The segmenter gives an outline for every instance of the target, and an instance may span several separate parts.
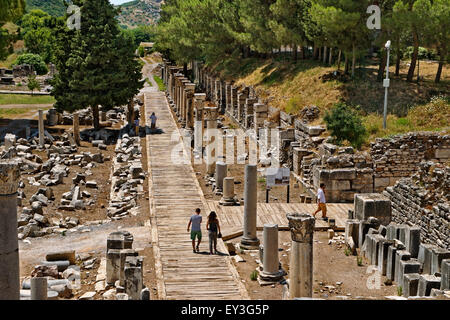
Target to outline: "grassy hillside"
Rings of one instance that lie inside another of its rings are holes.
[[[26,0],[27,7],[27,12],[28,12],[34,9],[40,9],[46,12],[55,17],[62,16],[64,15],[66,11],[66,7],[64,4],[64,0]]]
[[[381,83],[376,81],[377,69],[376,61],[369,62],[364,66],[358,69],[354,81],[347,76],[332,74],[337,70],[337,66],[326,67],[321,62],[312,60],[299,60],[296,64],[284,57],[275,58],[263,60],[255,58],[241,59],[237,63],[235,59],[224,60],[219,64],[212,66],[221,73],[222,77],[229,79],[238,79],[237,84],[253,85],[262,99],[267,103],[291,114],[296,114],[306,105],[317,105],[321,110],[321,119],[316,122],[324,124],[322,118],[326,111],[339,101],[343,101],[353,106],[358,106],[371,138],[384,136],[411,131],[448,129],[450,121],[450,66],[445,66],[442,75],[442,81],[438,84],[434,83],[434,78],[437,68],[437,62],[421,61],[420,70],[421,80],[419,84],[405,82],[408,66],[408,61],[402,62],[399,77],[394,76],[395,67],[390,67],[391,86],[389,90],[388,111],[390,115],[388,121],[388,130],[382,130],[382,115],[384,96],[384,89]],[[437,96],[442,98],[433,98]]]
[[[120,5],[121,12],[118,17],[118,21],[122,26],[126,26],[130,28],[136,27],[139,25],[146,25],[155,23],[159,18],[161,0],[134,0]]]

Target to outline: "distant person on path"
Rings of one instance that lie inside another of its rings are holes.
[[[139,124],[139,120],[137,117],[134,121],[135,128],[135,132],[136,136],[139,136],[139,128],[140,130]]]
[[[217,254],[217,246],[218,230],[221,234],[219,221],[217,215],[213,210],[208,217],[207,225],[206,227],[209,233],[209,244],[210,254],[213,255],[211,254]],[[213,252],[213,246],[214,248],[214,253]]]
[[[326,202],[325,195],[324,190],[325,192],[325,184],[321,182],[320,187],[318,190],[317,197],[318,209],[314,212],[313,216],[315,217],[318,212],[321,211],[322,211],[322,218],[324,221],[328,221],[328,217],[326,216],[327,212]]]
[[[191,237],[193,250],[194,253],[199,252],[199,244],[200,246],[202,236],[201,229],[202,216],[200,214],[201,211],[199,207],[195,210],[195,214],[190,217],[190,220],[188,224],[187,231],[189,232],[192,223]],[[197,238],[198,242],[197,246],[195,246],[195,238]]]
[[[154,112],[153,111],[150,117],[151,121],[151,129],[155,129],[156,125],[156,122],[157,118]]]

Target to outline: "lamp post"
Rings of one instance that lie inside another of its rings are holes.
[[[383,123],[383,128],[386,129],[387,127],[387,107],[388,93],[388,89],[390,85],[389,72],[389,68],[390,48],[391,42],[392,41],[388,40],[385,45],[385,47],[387,50],[387,56],[386,73],[386,77],[383,82],[383,86],[385,87],[385,95],[384,104]]]

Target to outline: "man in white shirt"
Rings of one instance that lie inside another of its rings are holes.
[[[328,217],[326,215],[327,212],[325,195],[324,190],[325,192],[325,184],[321,182],[320,187],[318,190],[317,197],[318,209],[314,212],[313,216],[315,217],[316,214],[320,211],[322,211],[322,219],[326,221],[328,220]]]

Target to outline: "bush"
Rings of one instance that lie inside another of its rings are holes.
[[[36,54],[26,53],[27,54],[23,54],[17,58],[13,65],[18,65],[27,64],[31,65],[38,75],[43,75],[47,73],[48,69],[44,61],[41,57],[41,56]]]
[[[138,51],[138,53],[140,57],[144,57],[145,55],[145,49],[141,46],[139,46]]]
[[[422,60],[424,59],[435,60],[436,58],[436,54],[433,50],[429,50],[423,47],[419,47],[418,56],[418,58]],[[405,51],[405,52],[404,56],[410,59],[411,59],[414,48],[411,46],[409,46]]]
[[[326,112],[324,119],[327,125],[327,128],[331,133],[337,144],[342,144],[345,140],[351,143],[352,146],[359,149],[366,139],[367,133],[360,116],[350,107],[343,103],[338,103],[333,106],[331,113]]]

